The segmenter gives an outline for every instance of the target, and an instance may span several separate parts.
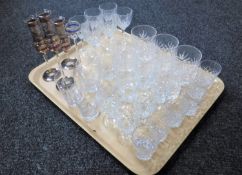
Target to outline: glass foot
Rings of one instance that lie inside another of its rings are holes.
[[[71,70],[75,68],[77,64],[78,60],[75,58],[73,59],[68,58],[64,59],[61,63],[61,65],[64,69]]]
[[[63,77],[65,78],[61,78],[57,81],[56,85],[56,88],[59,92],[60,88],[65,89],[67,89],[71,87],[74,83],[74,78],[72,77]],[[62,82],[65,81],[64,83]]]
[[[61,72],[57,69],[55,68],[51,68],[47,70],[46,70],[43,75],[43,79],[48,82],[51,82],[56,80],[61,76]]]

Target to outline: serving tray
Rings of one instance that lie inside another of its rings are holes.
[[[173,129],[170,131],[168,136],[164,143],[160,144],[157,150],[154,154],[151,160],[147,161],[141,161],[136,158],[134,148],[130,145],[125,145],[121,144],[117,137],[117,134],[111,129],[104,127],[103,122],[103,118],[102,114],[95,120],[91,122],[87,122],[81,119],[80,115],[77,109],[69,107],[62,96],[57,90],[54,82],[46,82],[42,79],[42,75],[44,71],[52,67],[57,67],[57,57],[55,56],[48,61],[48,64],[44,63],[38,66],[31,71],[29,75],[29,79],[34,86],[38,89],[46,96],[55,104],[69,117],[75,122],[83,129],[94,139],[115,157],[130,170],[137,174],[144,174],[144,175],[157,173],[167,162],[191,132],[220,95],[224,89],[224,84],[222,80],[218,78],[215,79],[214,83],[208,91],[204,99],[201,103],[199,107],[198,111],[196,115],[192,117],[186,117],[183,122],[181,127]],[[75,50],[73,46],[68,53],[61,53],[60,55],[61,59],[70,58],[75,58]],[[132,39],[129,34],[122,34],[118,32],[119,37],[127,37],[128,39]],[[77,47],[89,47],[87,44],[79,43]]]

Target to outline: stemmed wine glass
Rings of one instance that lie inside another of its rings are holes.
[[[117,22],[118,26],[122,31],[124,33],[126,29],[131,23],[133,15],[133,10],[131,8],[127,7],[118,7],[117,10]]]
[[[123,35],[126,29],[131,23],[133,15],[133,10],[131,8],[127,7],[118,7],[117,10],[117,23],[118,27],[122,30],[122,33]],[[123,48],[124,51],[126,48],[127,43],[125,35],[123,38],[123,42],[121,42],[122,47],[120,48]]]

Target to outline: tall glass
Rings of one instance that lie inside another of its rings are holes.
[[[89,8],[84,11],[84,15],[87,21],[86,26],[87,24],[85,33],[86,39],[87,42],[95,47],[101,46],[100,45],[100,38],[102,31],[102,16],[101,12],[99,8]]]
[[[103,32],[107,37],[111,38],[116,29],[117,25],[116,15],[117,11],[117,4],[113,2],[107,2],[100,5],[99,6],[100,11],[101,9],[103,24]]]

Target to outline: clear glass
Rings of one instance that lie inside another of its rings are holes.
[[[202,54],[200,50],[193,46],[187,45],[179,45],[177,49],[177,57],[180,62],[180,69],[176,72],[179,72],[180,75],[182,75],[180,84],[181,83],[183,86],[187,85],[193,81],[197,75],[198,67],[202,58]]]
[[[156,45],[162,50],[162,54],[168,54],[175,55],[177,51],[177,48],[179,44],[179,40],[175,36],[168,34],[159,34],[154,37],[153,41],[155,44]]]
[[[202,82],[201,82],[200,86],[203,86],[208,88],[209,87],[210,87],[216,77],[220,74],[222,69],[221,65],[217,62],[212,60],[205,60],[201,61],[201,62],[200,66],[204,72],[202,72],[206,74],[202,75],[202,73],[200,73],[200,77],[198,77],[198,79],[200,78],[204,81]]]
[[[89,122],[95,120],[99,115],[100,114],[98,108],[97,103],[94,101],[90,101],[85,98],[84,98],[82,102],[78,104],[77,105],[77,106],[80,111],[81,116],[84,120]]]
[[[151,61],[149,60],[154,59],[155,52],[154,51],[154,46],[152,42],[151,42],[157,33],[156,29],[154,27],[147,25],[140,25],[133,27],[131,30],[131,35],[134,36],[133,39],[132,43],[133,55],[134,53],[136,58],[137,57],[144,62]]]
[[[75,73],[82,83],[83,89],[86,92],[93,93],[97,92],[99,87],[100,81],[100,58],[95,56],[96,57],[91,57],[85,56],[87,57],[82,57],[82,59],[81,66],[78,66],[76,69]]]
[[[135,36],[145,41],[152,41],[155,36],[156,36],[157,32],[157,31],[154,27],[147,25],[140,25],[133,27],[131,30],[131,35]]]
[[[72,20],[70,19],[66,24],[65,26],[67,34],[68,34],[73,41],[75,45],[77,44],[78,34],[79,33],[81,28],[81,24],[77,21],[76,20]]]
[[[103,26],[103,32],[107,37],[111,38],[116,29],[117,25],[116,15],[117,9],[117,4],[113,2],[107,2],[100,5],[99,4],[99,8],[102,14]]]
[[[136,151],[136,157],[141,160],[150,160],[157,147],[157,144],[155,130],[145,125],[143,125],[139,127],[135,129],[135,130],[132,137],[132,142]]]
[[[189,45],[180,45],[179,47],[178,45],[177,52],[177,57],[180,61],[184,61],[188,63],[193,64],[199,65],[202,58],[202,54],[200,50],[193,46]]]
[[[96,47],[100,46],[100,38],[102,31],[102,16],[101,12],[99,8],[89,8],[84,11],[84,15],[87,21],[85,31],[85,35],[84,33],[87,42],[92,45]]]
[[[184,119],[187,112],[190,108],[190,102],[188,98],[186,98],[185,94],[181,94],[175,102],[171,104],[166,104],[165,109],[165,117],[167,125],[168,126],[171,128],[176,128],[180,127]]]
[[[84,25],[86,22],[87,21],[84,15],[76,15],[72,17],[68,20],[68,22],[75,21],[73,22],[78,22],[80,25],[80,30],[76,33],[79,39],[82,40],[84,39],[83,33],[84,27]]]
[[[131,8],[127,7],[118,7],[117,10],[117,19],[118,27],[120,27],[123,32],[126,30],[126,29],[131,23],[133,15],[133,10]]]
[[[76,82],[75,82],[73,77],[65,77],[60,79],[59,79],[56,85],[59,91],[60,91],[68,105],[72,107],[76,107],[76,105],[80,104],[83,100],[84,97],[80,87],[77,86]]]
[[[209,88],[213,83],[215,79],[220,73],[222,69],[221,65],[217,62],[212,60],[203,60],[205,61],[201,61],[200,68],[202,69],[199,69],[195,80],[193,84],[192,82],[187,88],[187,93],[196,103],[200,103],[200,102],[203,98]],[[190,112],[189,116],[194,113]]]

